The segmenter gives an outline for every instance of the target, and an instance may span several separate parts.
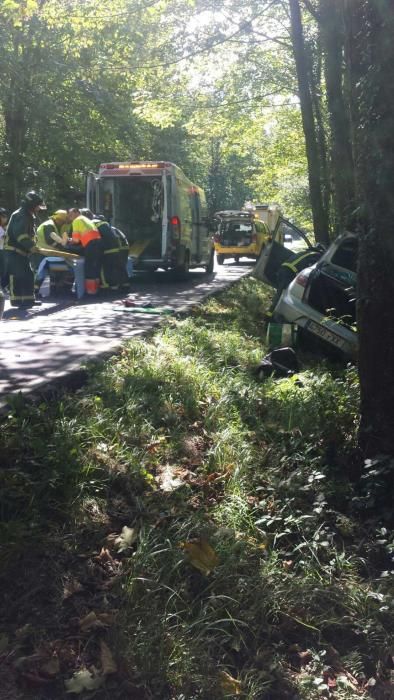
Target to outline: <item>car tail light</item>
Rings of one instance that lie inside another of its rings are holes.
[[[181,233],[181,224],[180,220],[178,216],[172,216],[170,220],[171,229],[173,241],[175,239],[180,239]]]
[[[256,243],[257,241],[257,235],[258,234],[254,233],[252,235],[252,243]]]
[[[302,287],[306,288],[308,282],[309,276],[310,275],[306,274],[302,271],[296,276],[295,281],[296,283]]]

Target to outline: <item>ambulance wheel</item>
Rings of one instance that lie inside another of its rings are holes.
[[[189,251],[186,251],[185,254],[184,261],[181,265],[176,268],[176,273],[183,276],[188,274],[190,270],[190,255]]]
[[[225,259],[223,254],[217,254],[217,261],[218,265],[223,265]]]
[[[209,260],[206,266],[205,265],[205,270],[207,274],[212,274],[214,269],[214,251],[212,248],[210,255]]]

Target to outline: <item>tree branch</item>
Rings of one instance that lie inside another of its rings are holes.
[[[311,1],[312,0],[302,0],[303,3],[306,8],[318,23],[321,21],[321,16],[319,12],[313,5]]]

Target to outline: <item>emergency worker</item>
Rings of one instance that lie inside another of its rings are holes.
[[[64,251],[68,241],[68,236],[63,227],[67,224],[68,213],[67,210],[57,210],[51,217],[40,225],[37,229],[37,246],[41,251],[34,255],[33,267],[35,268],[35,291],[37,295],[40,293],[41,286],[46,276],[49,274],[50,252],[43,253],[42,249],[49,249],[53,250],[52,256],[57,252],[60,257],[62,251]]]
[[[277,274],[277,281],[276,290],[270,308],[266,315],[268,321],[272,317],[276,306],[278,303],[282,293],[297,275],[300,271],[316,263],[320,258],[325,250],[322,245],[316,245],[318,246],[301,251],[297,253],[293,253],[291,258],[282,263]]]
[[[49,248],[58,251],[63,250],[68,241],[67,233],[61,231],[67,222],[68,214],[66,210],[57,210],[51,217],[37,228],[37,247],[47,249]]]
[[[28,308],[41,303],[35,300],[34,289],[34,275],[31,265],[31,255],[37,252],[36,243],[36,215],[40,209],[45,209],[42,197],[34,191],[29,191],[21,202],[21,207],[12,214],[7,229],[4,249],[6,253],[7,263],[7,273],[9,278],[10,301],[12,306]]]
[[[67,210],[58,210],[47,220],[38,226],[36,236],[37,248],[43,249],[64,250],[64,247],[67,243],[68,239],[67,235],[62,237],[60,228],[67,220]],[[46,256],[43,252],[37,252],[32,257],[32,266],[37,274],[40,265]]]
[[[120,265],[119,285],[121,289],[127,290],[130,286],[130,282],[128,269],[129,261],[129,243],[127,238],[125,234],[119,229],[113,226],[111,228],[115,234],[117,238],[118,242]]]
[[[85,290],[88,295],[93,295],[97,294],[100,283],[100,272],[102,261],[103,249],[103,245],[100,233],[92,220],[81,214],[80,209],[73,208],[68,211],[68,221],[71,225],[71,243],[67,243],[67,249],[84,256],[85,262]]]
[[[81,213],[92,221],[98,230],[101,237],[103,250],[102,263],[100,273],[100,285],[102,289],[119,290],[120,266],[120,260],[118,239],[110,225],[102,215],[95,215],[88,209],[81,209]]]

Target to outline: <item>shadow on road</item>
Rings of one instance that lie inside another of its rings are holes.
[[[171,307],[176,312],[200,302],[210,293],[218,291],[240,278],[249,266],[229,264],[209,275],[200,271],[193,271],[183,278],[159,271],[154,273],[138,272],[134,275],[128,294],[101,294],[97,297],[84,299],[78,302],[71,297],[46,299],[41,307],[20,311],[10,308],[6,310],[1,326],[2,341],[0,349],[0,390],[3,396],[18,391],[34,389],[83,365],[86,361],[101,357],[114,351],[122,341],[149,330],[166,318],[160,315],[133,313],[116,305],[116,301],[130,295],[138,306],[150,303],[155,307]]]

